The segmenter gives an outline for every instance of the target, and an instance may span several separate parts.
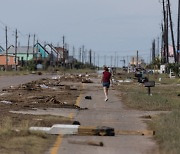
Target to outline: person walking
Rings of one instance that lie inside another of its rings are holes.
[[[105,101],[108,101],[108,91],[110,86],[111,74],[109,71],[110,70],[106,67],[104,67],[104,70],[101,81],[103,88],[105,97]]]

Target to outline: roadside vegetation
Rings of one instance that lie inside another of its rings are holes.
[[[152,119],[148,124],[150,128],[156,132],[155,138],[156,140],[159,144],[161,153],[166,154],[175,154],[180,153],[180,97],[180,80],[179,78],[175,78],[171,79],[166,75],[153,74],[148,76],[151,81],[155,81],[156,83],[155,87],[152,87],[151,90],[152,95],[148,95],[148,92],[146,87],[142,84],[135,81],[131,83],[118,83],[117,89],[121,91],[121,95],[120,96],[123,102],[129,107],[134,109],[152,111],[171,111],[166,114],[161,114],[152,118]],[[121,79],[125,79],[127,77],[125,74],[121,76]],[[128,79],[129,78],[133,79],[133,77],[128,75]]]
[[[41,154],[43,153],[50,148],[56,138],[56,136],[49,135],[41,132],[36,131],[34,132],[29,131],[29,127],[34,126],[52,126],[52,124],[61,122],[62,123],[70,123],[70,119],[62,117],[50,116],[28,116],[24,115],[23,118],[20,119],[19,115],[12,117],[5,117],[1,119],[0,128],[0,138],[1,142],[0,143],[0,153],[5,154],[19,154],[23,153],[30,154]]]

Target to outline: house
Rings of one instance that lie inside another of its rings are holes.
[[[64,62],[68,60],[69,54],[68,50],[64,48],[64,49],[61,47],[55,47],[56,50],[59,54],[59,56],[61,60],[60,61]]]
[[[36,52],[34,53],[36,53],[35,57],[45,59],[49,57],[49,53],[40,43],[36,43],[34,47]]]
[[[33,47],[29,47],[29,48],[26,46],[18,46],[17,49],[17,54],[16,55],[19,61],[28,61],[32,59],[33,59],[33,53],[36,51],[33,51]],[[9,47],[7,51],[8,55],[14,55],[15,57],[15,48],[13,45]]]
[[[15,62],[15,56],[11,55],[7,55],[7,58],[5,54],[0,54],[0,68],[4,70],[6,66],[7,65],[9,69],[10,67],[11,69],[14,68],[15,68],[15,67],[18,63]],[[7,59],[7,63],[6,62],[6,57]]]
[[[48,58],[49,54],[48,53],[40,43],[36,43],[38,44],[35,44],[34,48],[31,46],[27,47],[29,46],[18,46],[17,49],[17,53],[16,55],[19,61],[28,61],[33,59],[34,58]],[[8,55],[15,55],[15,47],[12,45],[8,48],[7,53],[8,51]],[[6,51],[1,52],[4,54],[6,54]]]
[[[56,49],[55,48],[52,44],[46,44],[45,47],[46,51],[48,52],[51,63],[55,64],[57,62],[60,60],[60,56]]]

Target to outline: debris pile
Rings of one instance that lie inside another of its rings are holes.
[[[6,109],[8,104],[9,105],[11,109],[17,110],[21,109],[40,108],[54,107],[63,108],[81,109],[79,106],[75,105],[75,101],[78,96],[79,96],[80,90],[79,88],[73,85],[73,86],[61,84],[61,81],[64,79],[57,77],[59,78],[47,79],[43,79],[35,81],[34,81],[14,87],[15,86],[11,86],[7,88],[4,88],[1,94],[0,100],[0,104],[2,107],[1,109],[3,109],[2,105],[6,105]]]

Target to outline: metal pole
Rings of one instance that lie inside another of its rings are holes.
[[[34,59],[34,54],[35,50],[34,52],[35,40],[35,33],[33,37],[34,38],[33,41],[33,61]]]
[[[16,28],[15,37],[15,68],[17,72],[17,38],[18,38],[17,34],[17,30]]]
[[[5,69],[7,72],[8,68],[8,47],[7,34],[7,25],[5,28],[6,42],[6,67]]]

